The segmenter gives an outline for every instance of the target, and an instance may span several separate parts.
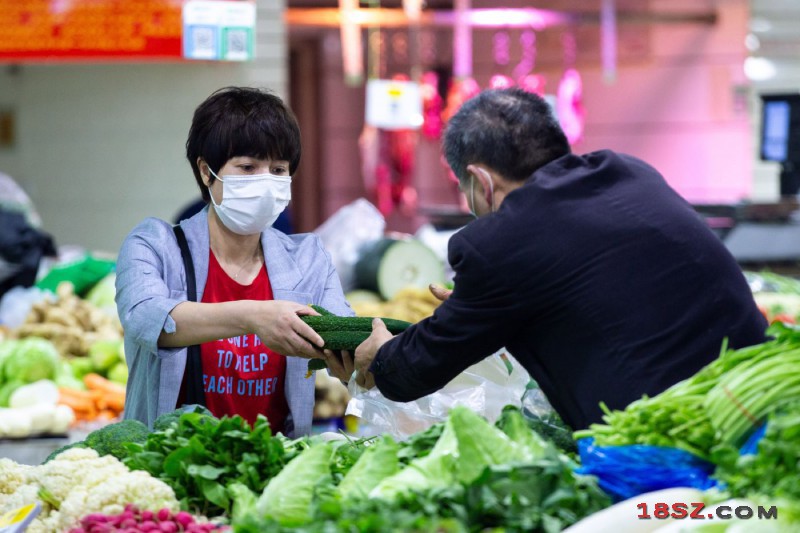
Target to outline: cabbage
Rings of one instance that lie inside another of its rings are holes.
[[[126,385],[129,375],[129,371],[127,365],[123,362],[119,362],[112,367],[108,372],[107,378],[111,381],[122,385]]]
[[[63,360],[59,364],[59,369],[54,381],[58,387],[62,387],[77,390],[85,390],[86,387],[82,380],[77,377],[73,371],[73,368],[69,361]]]
[[[104,277],[91,288],[85,296],[84,299],[98,308],[105,308],[112,307],[116,310],[115,301],[115,297],[116,293],[115,284],[116,277],[115,273],[110,273]]]
[[[10,398],[13,392],[25,384],[18,380],[12,380],[0,385],[0,407],[9,407],[10,402]]]
[[[508,436],[488,422],[484,418],[464,406],[458,406],[452,409],[445,423],[444,430],[429,455],[413,461],[400,472],[381,481],[368,495],[372,498],[390,500],[413,491],[423,491],[433,488],[450,486],[459,482],[466,483],[474,481],[487,466],[530,460],[532,456],[531,450],[526,446],[513,442]]]
[[[3,373],[7,381],[16,380],[25,383],[31,383],[44,379],[54,379],[58,373],[59,361],[59,353],[53,344],[46,339],[35,337],[30,337],[19,340],[13,352],[6,357],[3,363]]]
[[[110,369],[123,360],[121,353],[123,342],[121,339],[103,339],[93,342],[89,348],[87,355],[93,366],[96,371],[102,374],[106,374]]]
[[[260,517],[272,518],[278,521],[283,526],[291,527],[305,524],[311,520],[311,505],[315,490],[320,486],[333,483],[330,465],[332,453],[332,446],[328,443],[323,443],[308,448],[289,462],[276,476],[272,478],[257,501],[256,510]]]
[[[0,343],[0,383],[2,383],[4,374],[3,371],[3,364],[4,360],[8,358],[16,349],[19,343],[19,340],[7,340]]]
[[[382,439],[370,445],[359,458],[342,480],[339,485],[337,490],[343,500],[350,499],[359,499],[366,498],[371,490],[384,479],[399,472],[398,445],[390,436],[384,436]]]

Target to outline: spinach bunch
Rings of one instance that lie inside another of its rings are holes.
[[[267,484],[284,466],[292,456],[287,453],[282,439],[272,435],[267,418],[260,416],[252,427],[240,416],[217,418],[200,413],[182,413],[177,421],[162,430],[151,433],[144,443],[132,443],[127,445],[129,455],[123,461],[130,469],[143,470],[172,487],[184,510],[208,516],[230,514],[232,503],[227,487],[235,483],[241,484],[259,495]]]

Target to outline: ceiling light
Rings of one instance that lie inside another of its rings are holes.
[[[772,61],[766,58],[760,57],[748,57],[744,63],[744,72],[747,78],[753,81],[764,81],[775,77],[777,69]]]

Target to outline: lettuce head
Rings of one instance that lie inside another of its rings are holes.
[[[36,337],[28,337],[18,341],[12,353],[5,357],[2,370],[6,381],[19,381],[23,383],[32,383],[43,379],[52,380],[57,376],[59,369],[59,353],[53,344],[48,340]]]

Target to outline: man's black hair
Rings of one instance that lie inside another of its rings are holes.
[[[537,95],[518,88],[486,90],[464,103],[457,113],[450,119],[444,135],[443,150],[448,163],[462,184],[467,178],[466,167],[471,164],[482,163],[492,168],[508,179],[514,181],[524,181],[539,168],[556,159],[571,152],[569,144],[548,103]]]

